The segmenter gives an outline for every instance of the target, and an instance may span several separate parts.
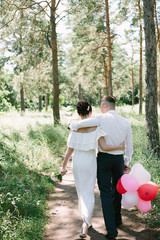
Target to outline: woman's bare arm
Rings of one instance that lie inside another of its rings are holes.
[[[97,126],[94,126],[92,127],[79,128],[77,131],[77,132],[82,133],[89,133],[95,131],[97,128]]]
[[[64,159],[61,170],[60,172],[62,176],[66,174],[66,167],[68,163],[68,161],[70,158],[74,150],[73,148],[67,148]]]
[[[105,141],[105,139],[106,138],[102,137],[100,138],[99,138],[98,142],[103,151],[111,151],[120,150],[124,150],[125,146],[125,142],[123,142],[119,145],[107,145]]]

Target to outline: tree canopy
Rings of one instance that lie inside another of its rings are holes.
[[[48,104],[53,108],[54,124],[58,123],[60,120],[59,108],[61,104],[65,105],[73,105],[77,102],[78,98],[83,98],[87,99],[94,105],[98,105],[102,95],[111,94],[116,97],[118,104],[132,104],[139,103],[140,107],[140,113],[142,113],[142,101],[147,100],[147,83],[145,80],[145,70],[148,66],[145,60],[145,47],[146,33],[144,36],[144,24],[145,16],[149,10],[144,11],[144,1],[136,0],[131,1],[125,0],[100,0],[96,1],[76,0],[43,1],[37,0],[27,0],[23,1],[17,0],[2,0],[0,9],[2,18],[0,25],[1,36],[0,40],[1,46],[1,91],[3,91],[0,102],[0,107],[2,111],[6,111],[10,106],[25,111],[25,108],[37,109],[41,110],[46,104],[46,110]],[[154,20],[155,35],[159,44],[160,5],[159,1],[148,0],[153,8],[152,16]],[[155,93],[160,91],[160,80],[156,81],[154,89]],[[155,63],[158,66],[155,74],[160,76],[160,60]],[[65,29],[63,34],[59,34],[62,25]],[[155,45],[154,48],[160,48],[160,45]],[[11,72],[9,72],[7,66],[11,67]],[[157,99],[154,100],[157,109]],[[148,28],[153,28],[153,25]]]

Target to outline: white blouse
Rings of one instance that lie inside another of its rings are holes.
[[[97,127],[96,130],[88,133],[82,133],[71,131],[68,138],[67,145],[68,147],[73,148],[77,150],[86,151],[98,149],[98,142],[99,138],[103,136],[107,136],[107,134],[103,131],[101,127]]]

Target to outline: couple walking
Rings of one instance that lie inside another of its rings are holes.
[[[68,146],[64,159],[61,171],[62,175],[66,174],[66,166],[73,152],[74,152],[73,157],[72,166],[79,203],[79,207],[83,221],[80,236],[82,238],[86,238],[88,229],[91,225],[91,219],[94,206],[94,187],[97,179],[101,200],[104,219],[107,232],[106,239],[115,239],[118,234],[117,227],[122,224],[121,209],[121,195],[117,192],[116,187],[118,180],[124,173],[124,167],[128,165],[131,160],[133,150],[132,143],[132,132],[130,123],[115,111],[115,98],[108,96],[102,99],[101,104],[101,110],[102,114],[100,114],[95,117],[91,117],[92,113],[92,107],[87,101],[83,100],[78,102],[77,107],[77,111],[82,120],[75,122],[70,125],[71,130],[69,135],[67,144]],[[123,157],[124,144],[125,146],[125,157]],[[96,157],[96,150],[98,150],[98,153]]]

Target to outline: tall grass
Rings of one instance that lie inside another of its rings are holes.
[[[67,127],[60,125],[56,127],[51,124],[41,124],[37,123],[33,125],[27,125],[24,130],[6,126],[5,128],[1,129],[0,134],[0,211],[0,239],[7,240],[19,240],[23,239],[28,240],[34,239],[38,240],[43,239],[44,231],[44,227],[46,223],[46,202],[49,192],[54,189],[54,184],[50,178],[50,174],[47,175],[46,172],[50,173],[52,171],[58,170],[62,160],[62,156],[65,150],[67,134]]]
[[[18,152],[15,146],[10,146],[3,141],[0,141],[0,206],[0,239],[13,239],[17,240],[22,239],[42,239],[42,231],[45,219],[45,202],[47,198],[47,193],[54,188],[49,178],[45,176],[39,174],[35,171],[28,169],[25,165],[22,160],[24,156],[19,152]]]

